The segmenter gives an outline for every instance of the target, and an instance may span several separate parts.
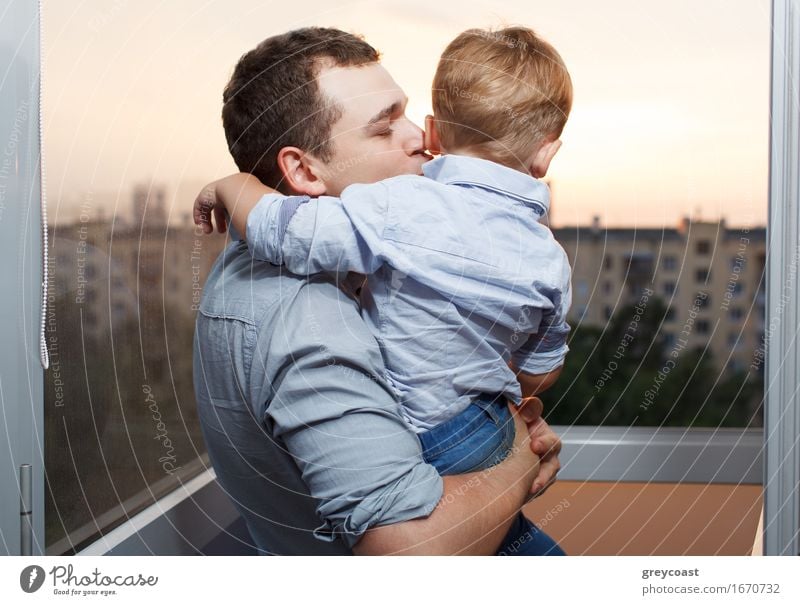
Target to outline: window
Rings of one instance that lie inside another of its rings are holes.
[[[664,296],[670,297],[675,294],[676,290],[676,286],[675,282],[665,282],[662,288]]]
[[[613,307],[607,304],[604,308],[604,316],[606,320],[610,320],[612,318],[613,314]]]
[[[710,332],[710,325],[708,320],[697,320],[696,325],[696,330],[698,334],[705,335]]]
[[[50,170],[49,190],[64,192],[63,200],[85,199],[85,192],[114,191],[114,196],[103,200],[98,194],[89,212],[98,220],[91,248],[111,259],[117,265],[109,288],[109,264],[100,258],[93,263],[98,294],[91,303],[75,303],[76,245],[80,239],[80,221],[67,213],[51,214],[50,239],[57,260],[52,282],[63,284],[63,289],[54,289],[57,334],[62,347],[62,377],[66,377],[66,392],[76,401],[86,402],[91,395],[94,411],[75,406],[76,417],[62,416],[53,404],[57,392],[50,376],[44,388],[46,394],[45,440],[46,463],[54,501],[48,503],[47,545],[70,542],[64,539],[88,535],[82,532],[104,531],[184,480],[175,475],[189,470],[193,460],[205,453],[194,411],[190,364],[193,317],[190,311],[191,287],[188,298],[182,289],[190,281],[193,269],[184,237],[194,240],[191,228],[176,224],[168,229],[165,220],[173,221],[183,210],[186,200],[172,194],[184,184],[179,181],[184,172],[202,183],[220,174],[208,174],[206,166],[225,166],[235,169],[220,141],[224,141],[217,119],[207,127],[187,104],[170,105],[184,93],[193,89],[191,83],[196,74],[189,69],[176,69],[170,58],[181,54],[168,45],[159,55],[167,58],[164,66],[148,60],[151,49],[134,45],[118,48],[112,43],[137,25],[135,11],[132,15],[103,11],[100,1],[90,0],[87,13],[70,20],[68,10],[51,3],[45,7],[45,17],[52,22],[46,29],[64,35],[44,37],[50,78],[44,88],[52,113],[45,119],[53,133],[44,140],[53,147],[45,150]],[[737,389],[717,388],[696,420],[697,407],[684,404],[699,392],[688,388],[674,408],[679,413],[664,415],[657,405],[638,415],[640,396],[663,365],[653,362],[664,350],[658,350],[659,324],[667,317],[671,332],[663,334],[667,348],[673,346],[691,303],[691,291],[706,284],[693,284],[694,254],[709,254],[698,249],[687,248],[687,236],[675,228],[680,212],[691,211],[682,207],[659,208],[636,223],[640,209],[657,205],[658,200],[678,198],[664,189],[665,179],[649,169],[658,164],[645,149],[638,158],[605,158],[595,153],[584,153],[597,161],[598,174],[636,175],[635,196],[641,206],[636,208],[636,217],[630,210],[637,200],[621,199],[617,206],[609,203],[608,241],[603,236],[595,247],[583,237],[575,247],[566,246],[576,275],[580,275],[581,263],[593,266],[589,283],[597,278],[597,266],[624,274],[625,256],[634,249],[662,255],[660,265],[643,276],[643,285],[671,278],[672,295],[679,290],[686,300],[667,302],[676,306],[665,313],[652,297],[645,303],[641,320],[635,308],[642,300],[641,288],[632,293],[621,291],[618,307],[620,332],[636,321],[636,345],[642,345],[640,358],[631,346],[612,379],[631,386],[624,400],[611,396],[616,390],[606,387],[595,400],[595,404],[585,414],[580,413],[587,405],[576,397],[552,398],[567,403],[558,406],[564,424],[577,423],[631,426],[633,416],[641,426],[660,426],[665,423],[715,426],[720,420],[708,412],[713,409],[729,409],[714,398],[717,390],[729,393]],[[687,82],[708,80],[709,65],[685,60],[686,54],[659,43],[645,49],[656,84],[632,83],[646,112],[660,115],[660,108],[685,107],[691,124],[706,125],[722,134],[733,121],[726,115],[726,95],[710,86],[703,99],[716,110],[707,115],[700,105],[662,97],[664,90],[657,84],[670,81],[666,76],[680,72]],[[768,122],[767,107],[768,90],[752,103],[737,99],[736,124],[762,156],[767,145],[758,136]],[[135,72],[135,82],[130,73],[115,80],[114,69],[100,75],[92,64],[75,61],[67,40],[79,38],[86,45],[86,56],[103,56],[102,43],[122,65],[146,64],[153,68]],[[768,65],[756,57],[739,66],[730,53],[714,53],[710,60],[737,67],[732,78],[722,71],[712,79],[723,81],[730,91],[742,81],[763,76]],[[625,53],[600,48],[591,60],[575,55],[574,75],[599,60],[608,67],[609,75],[629,81],[630,65],[624,65]],[[157,460],[167,454],[155,438],[152,412],[148,411],[150,393],[172,438],[175,466],[183,466],[182,472],[170,473]],[[241,40],[226,39],[224,33],[215,38],[214,58],[223,57],[207,70],[224,78],[242,51]],[[686,180],[677,184],[683,189],[692,181],[710,172],[704,162],[717,161],[728,166],[725,146],[716,142],[717,155],[696,153],[697,162],[688,163]],[[81,348],[77,321],[81,310],[94,313],[93,328],[101,345]],[[646,133],[670,158],[670,145],[675,138],[669,119],[653,119],[660,128]],[[589,387],[582,392],[593,393],[593,386],[614,354],[596,353],[584,370]],[[93,119],[83,120],[70,107],[83,111],[85,89],[74,82],[97,81],[92,103],[99,111],[85,114]],[[215,257],[224,240],[202,238],[202,276]],[[429,95],[430,77],[435,63],[431,56],[430,69],[418,68],[426,82],[417,88],[407,90],[413,104]],[[570,204],[580,175],[559,174],[558,191]],[[707,320],[699,320],[697,332],[703,325],[708,332],[712,321],[725,321],[733,316],[705,302]],[[572,316],[596,321],[615,307],[603,305],[603,315],[583,304],[574,304]],[[632,20],[627,11],[615,17],[622,28],[637,36],[650,25]],[[749,401],[741,400],[724,422],[751,422]],[[728,199],[728,190],[718,189],[719,198],[731,207],[724,210],[727,219],[735,223],[737,201]],[[171,292],[164,292],[164,261],[176,263],[178,283],[168,280],[166,285]],[[139,201],[147,201],[147,213],[132,219],[136,185],[141,185]],[[751,200],[748,208],[753,208],[753,226],[765,222],[760,200]],[[68,451],[67,437],[84,436],[74,449],[75,465],[62,454]],[[619,347],[619,333],[603,336],[605,348],[597,350],[614,351]],[[591,324],[575,343],[597,341],[599,332]],[[666,391],[678,383],[683,388],[677,371],[668,378],[662,395],[677,394],[682,390]],[[703,22],[711,39],[720,31],[714,29],[715,20],[693,15],[693,20]],[[86,36],[86,22],[100,16],[108,23]],[[747,292],[754,292],[764,266],[747,277]],[[742,22],[743,36],[737,37],[737,45],[751,41],[750,23]],[[203,106],[203,115],[219,116],[218,100]],[[268,32],[246,33],[267,36],[293,24],[277,21]],[[570,210],[559,218],[565,225],[581,223],[582,217],[576,212],[573,223]],[[186,140],[191,139],[191,147],[211,151],[198,163]],[[580,83],[583,98],[590,99],[596,83]],[[748,255],[763,250],[763,242],[752,236]],[[601,289],[606,296],[621,288],[605,281]],[[82,166],[97,166],[97,184],[89,181],[89,171]],[[570,40],[569,31],[560,35],[555,27],[553,41],[558,48],[560,39]],[[665,226],[650,227],[659,212],[664,213]],[[114,127],[103,121],[101,108],[114,116]],[[620,191],[599,181],[591,190]],[[714,192],[714,182],[700,183],[700,192]],[[101,473],[90,465],[98,459],[107,462]],[[574,124],[593,122],[575,111]],[[736,250],[720,250],[721,259],[735,257]],[[159,116],[158,129],[141,116]],[[567,389],[571,383],[565,375],[555,387]],[[586,105],[605,107],[602,95]],[[378,37],[375,43],[388,57],[386,43]],[[680,277],[684,253],[691,263]],[[130,137],[131,125],[139,125],[138,137]],[[715,208],[703,208],[704,216],[716,216]],[[178,171],[170,158],[183,156]],[[141,93],[166,87],[158,96]],[[759,191],[758,183],[748,183],[747,191]],[[60,150],[74,149],[73,160]],[[159,207],[165,211],[162,217],[150,210]],[[664,35],[664,25],[659,23],[656,34]],[[68,422],[69,434],[58,433]],[[131,162],[111,161],[109,159],[130,158]],[[750,308],[749,300],[741,300],[737,303]],[[191,138],[181,128],[192,127]],[[716,348],[712,360],[722,359]],[[663,285],[660,295],[671,296]],[[107,151],[105,162],[98,151]],[[583,349],[572,347],[573,356]],[[108,378],[118,375],[119,384]],[[73,143],[69,147],[56,137]],[[683,408],[692,413],[681,416]],[[100,519],[101,529],[93,524]]]
[[[699,240],[696,245],[697,255],[706,255],[710,254],[711,250],[711,242],[708,240]]]
[[[707,292],[698,292],[695,297],[695,301],[697,306],[701,309],[706,309],[710,307],[711,303],[711,295]]]
[[[696,270],[695,275],[695,279],[696,283],[701,284],[705,284],[709,281],[710,277],[710,270],[707,268],[701,268]]]
[[[730,319],[734,321],[741,321],[744,316],[744,310],[740,307],[734,307],[730,309]]]

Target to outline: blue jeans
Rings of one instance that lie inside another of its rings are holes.
[[[441,475],[452,475],[480,471],[499,463],[510,453],[515,435],[514,423],[503,395],[480,397],[461,413],[428,431],[418,435],[422,446],[424,460],[434,466]],[[512,524],[497,554],[530,556],[566,554],[555,541],[529,520],[520,512]]]

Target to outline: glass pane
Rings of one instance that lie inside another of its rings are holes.
[[[224,238],[202,237],[188,218],[192,200],[206,179],[180,166],[198,141],[184,138],[171,144],[166,115],[179,122],[180,112],[166,108],[161,85],[175,66],[159,65],[143,70],[142,42],[116,43],[142,25],[146,16],[124,3],[89,2],[75,11],[59,4],[45,4],[45,150],[48,172],[51,289],[47,329],[52,363],[45,382],[46,545],[49,554],[66,553],[97,537],[204,469],[205,448],[197,418],[192,381],[192,343],[195,313],[206,274],[224,244]],[[232,171],[228,165],[203,169]]]
[[[48,327],[55,365],[46,385],[46,439],[50,492],[47,541],[54,553],[107,528],[177,484],[203,456],[191,385],[191,340],[195,305],[206,271],[225,242],[195,234],[188,216],[192,199],[203,183],[234,171],[220,123],[221,94],[237,58],[267,36],[304,25],[331,25],[362,34],[381,50],[384,65],[410,97],[407,115],[419,124],[430,110],[430,85],[439,55],[449,40],[468,27],[521,23],[534,28],[560,50],[575,84],[575,103],[562,138],[564,143],[547,176],[554,200],[549,224],[571,258],[574,276],[571,348],[563,375],[543,399],[551,423],[732,426],[759,425],[762,380],[769,59],[769,2],[762,0],[731,8],[720,0],[704,3],[563,2],[431,3],[419,0],[336,6],[321,0],[307,1],[300,22],[294,6],[268,6],[256,0],[203,4],[182,0],[157,5],[92,0],[78,4],[56,3],[45,5],[45,153],[48,159],[53,289]]]

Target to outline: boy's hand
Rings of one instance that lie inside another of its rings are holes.
[[[217,200],[216,186],[219,181],[214,181],[204,187],[198,195],[194,203],[193,214],[193,219],[195,224],[202,227],[205,234],[209,234],[214,231],[214,227],[212,223],[212,212],[219,232],[223,234],[226,230],[226,220],[225,207],[221,200]]]
[[[226,210],[230,216],[230,222],[242,236],[246,236],[246,227],[248,214],[265,194],[275,193],[275,190],[262,184],[255,176],[247,173],[237,173],[213,182],[203,188],[194,203],[193,216],[195,224],[202,227],[205,233],[212,233],[214,229],[211,218],[213,216],[219,232],[224,233],[226,229]]]

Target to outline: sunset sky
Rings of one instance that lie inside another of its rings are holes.
[[[96,213],[128,212],[131,186],[152,181],[166,185],[175,219],[185,212],[195,190],[203,183],[236,170],[227,152],[220,119],[221,92],[239,56],[270,35],[306,25],[331,26],[361,34],[383,54],[383,63],[410,98],[408,116],[420,123],[429,109],[431,80],[440,53],[455,35],[466,28],[522,24],[533,28],[560,50],[576,87],[573,111],[562,138],[563,146],[551,167],[555,225],[586,223],[597,213],[605,223],[643,226],[676,224],[683,214],[712,220],[724,215],[730,224],[763,224],[766,220],[769,96],[769,0],[727,1],[549,1],[531,0],[478,2],[382,1],[333,3],[319,0],[295,2],[171,0],[167,1],[81,0],[45,4],[45,147],[52,218],[70,221],[82,200]]]

